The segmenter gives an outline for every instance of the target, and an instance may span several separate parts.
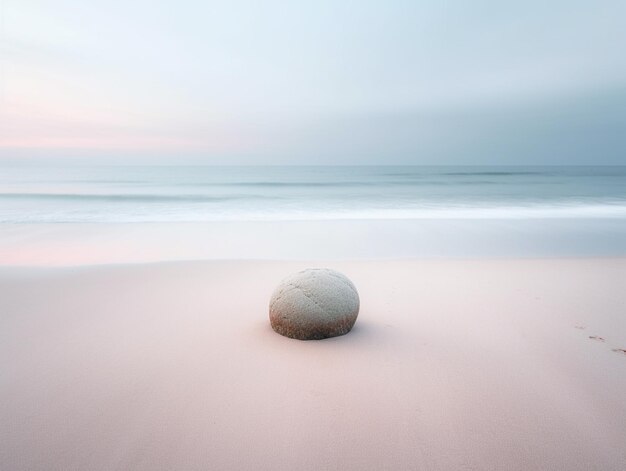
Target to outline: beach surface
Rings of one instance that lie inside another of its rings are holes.
[[[626,257],[603,258],[357,261],[320,262],[278,261],[204,261],[64,267],[0,267],[0,464],[6,470],[296,470],[540,470],[626,470],[626,351],[626,297]],[[268,305],[271,293],[282,278],[301,269],[323,266],[339,270],[353,280],[361,296],[361,310],[355,327],[349,335],[320,341],[298,341],[276,335],[268,323]]]

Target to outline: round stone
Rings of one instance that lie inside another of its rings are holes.
[[[344,275],[336,271],[328,269],[307,269],[294,274],[283,280],[271,296],[269,315],[272,328],[278,333],[287,337],[303,340],[322,339],[346,334],[350,331],[356,320],[359,309],[359,296],[353,283]]]

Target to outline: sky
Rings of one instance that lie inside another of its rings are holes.
[[[522,2],[384,0],[252,1],[130,0],[0,0],[0,159],[17,160],[63,158],[92,162],[163,162],[231,164],[626,164],[626,5],[625,1],[530,0]]]

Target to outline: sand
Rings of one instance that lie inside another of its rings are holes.
[[[336,262],[187,262],[65,268],[0,268],[0,468],[8,470],[332,470],[546,470],[626,470],[626,354],[612,349],[626,348],[626,258],[596,259]],[[355,328],[348,335],[321,341],[297,341],[274,334],[267,319],[270,292],[286,274],[311,266],[326,266],[345,272],[360,290],[361,311]]]

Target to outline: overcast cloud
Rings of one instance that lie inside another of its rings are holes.
[[[528,1],[524,2],[346,1],[287,2],[269,1],[70,1],[1,0],[0,157],[15,159],[52,156],[104,160],[178,161],[224,164],[342,163],[455,164],[617,164],[626,163],[626,2]]]

